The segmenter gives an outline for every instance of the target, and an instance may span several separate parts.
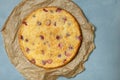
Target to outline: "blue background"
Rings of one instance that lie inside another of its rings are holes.
[[[96,48],[92,53],[89,58],[89,60],[85,63],[86,69],[86,71],[85,71],[73,78],[69,79],[62,77],[57,80],[120,80],[120,0],[74,0],[74,2],[78,4],[82,9],[84,13],[90,22],[94,24],[96,28],[96,32],[95,33],[96,35],[95,40]],[[23,76],[19,73],[11,63],[8,58],[4,48],[3,40],[1,34],[0,35],[0,80],[25,80]],[[0,27],[1,29],[3,25],[13,9],[21,0],[0,0]]]

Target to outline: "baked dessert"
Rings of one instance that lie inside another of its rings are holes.
[[[40,8],[34,11],[25,18],[22,22],[19,29],[18,34],[18,38],[20,47],[23,53],[30,62],[38,66],[45,68],[54,68],[58,67],[63,66],[69,62],[74,58],[77,53],[79,48],[82,41],[82,36],[80,26],[76,20],[70,13],[63,9],[56,7],[43,7],[45,8]]]

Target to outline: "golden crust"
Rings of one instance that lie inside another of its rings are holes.
[[[68,12],[65,10],[55,7],[44,7],[46,8],[41,8],[34,11],[23,20],[20,26],[20,28],[18,32],[18,38],[20,46],[21,49],[23,53],[30,62],[38,66],[45,68],[54,68],[58,67],[63,66],[72,60],[75,56],[76,55],[82,41],[82,36],[80,28],[80,26],[73,16]]]

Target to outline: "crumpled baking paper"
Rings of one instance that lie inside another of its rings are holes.
[[[10,60],[17,70],[24,76],[26,80],[56,80],[59,76],[63,76],[69,78],[73,77],[84,70],[84,63],[87,59],[89,55],[94,48],[95,48],[94,41],[94,29],[93,25],[89,22],[88,21],[83,14],[81,10],[75,3],[70,0],[22,0],[14,9],[8,18],[2,29],[3,39],[4,37],[5,48],[8,55],[10,59]],[[26,59],[21,50],[19,46],[18,40],[18,36],[17,34],[19,27],[19,26],[24,18],[34,10],[39,8],[41,7],[45,7],[47,6],[56,6],[64,9],[71,13],[77,20],[79,22],[82,32],[82,34],[83,38],[82,43],[77,55],[76,56],[72,61],[65,65],[65,66],[53,69],[46,69],[36,66],[32,64]]]

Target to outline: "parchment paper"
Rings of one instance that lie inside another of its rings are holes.
[[[2,32],[4,40],[5,46],[6,51],[12,63],[21,74],[23,74],[26,80],[56,80],[59,76],[63,76],[69,78],[73,77],[84,70],[84,63],[87,59],[92,50],[95,48],[94,41],[94,28],[91,23],[89,23],[87,19],[84,16],[80,8],[74,3],[70,0],[22,0],[22,2],[15,7],[11,14],[8,18],[6,22],[3,27]],[[71,62],[64,66],[59,68],[53,69],[44,69],[36,66],[30,63],[24,56],[19,46],[17,33],[19,28],[19,26],[24,17],[34,10],[41,7],[45,7],[48,6],[56,6],[64,9],[70,12],[78,21],[81,27],[83,38],[82,44],[77,55]]]

